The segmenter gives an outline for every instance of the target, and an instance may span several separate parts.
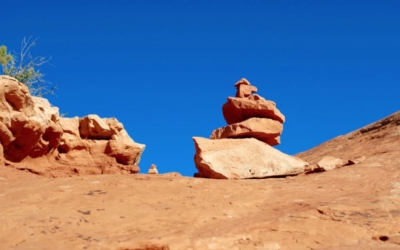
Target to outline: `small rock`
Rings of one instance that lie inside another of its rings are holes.
[[[237,88],[236,97],[241,98],[249,97],[250,96],[254,93],[257,92],[257,87],[251,85],[247,79],[243,78],[237,82],[234,86]]]
[[[361,157],[352,158],[354,159],[349,159],[347,165],[352,165],[361,163],[367,158],[364,156],[359,156]]]
[[[325,156],[317,163],[318,167],[326,171],[332,170],[336,168],[342,167],[343,165],[343,160],[332,156]]]
[[[148,174],[158,174],[158,171],[155,164],[152,164],[148,171]]]

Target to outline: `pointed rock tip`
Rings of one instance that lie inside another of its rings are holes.
[[[238,86],[242,84],[247,85],[251,85],[249,81],[245,78],[240,79],[236,84],[235,82],[234,86]]]

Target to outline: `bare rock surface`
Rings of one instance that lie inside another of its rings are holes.
[[[187,249],[197,250],[218,249],[247,249],[251,250],[272,249],[290,250],[363,249],[385,250],[399,249],[400,237],[398,226],[400,222],[400,180],[399,137],[392,146],[392,151],[378,154],[374,158],[353,166],[316,174],[282,178],[242,180],[219,180],[181,177],[170,175],[97,175],[50,179],[46,178],[21,181],[12,177],[12,173],[5,175],[0,172],[0,207],[1,215],[0,240],[2,248],[19,250],[34,249]],[[361,149],[356,146],[350,150]],[[19,170],[15,174],[24,174]]]
[[[195,144],[196,151],[195,156],[195,164],[198,171],[198,176],[202,177],[218,179],[235,179],[262,178],[276,176],[296,175],[303,172],[305,167],[304,162],[285,154],[258,140],[252,138],[246,139],[226,139],[214,140],[198,137],[193,137]]]
[[[242,122],[236,123],[214,130],[211,135],[210,139],[236,138],[255,138],[272,146],[280,144],[280,136],[283,129],[283,125],[279,122],[271,119],[265,118],[251,118]]]
[[[373,123],[375,129],[365,133],[358,130],[347,135],[345,140],[337,138],[301,154],[302,158],[315,163],[328,154],[343,159],[362,154],[367,158],[358,164],[326,172],[282,178],[241,180],[219,180],[182,177],[175,173],[160,175],[97,175],[50,179],[9,168],[0,168],[0,207],[1,215],[0,240],[2,248],[19,250],[32,249],[148,249],[190,249],[194,250],[223,249],[259,250],[263,249],[300,250],[352,250],[365,249],[384,250],[399,249],[400,237],[398,226],[400,222],[400,139],[398,117],[398,112],[384,122]]]
[[[313,164],[328,155],[346,160],[365,156],[365,160],[354,165],[325,172],[281,178],[234,180],[220,180],[182,177],[175,173],[159,175],[89,175],[64,178],[47,178],[11,167],[10,161],[4,158],[4,166],[0,166],[0,248],[13,250],[46,249],[146,250],[165,249],[205,250],[213,249],[254,250],[276,249],[285,250],[356,250],[363,249],[388,250],[400,248],[400,111],[368,126],[322,144],[297,156]],[[16,92],[10,98],[15,102],[14,107],[20,107],[26,102],[12,99],[24,92]],[[3,124],[7,124],[7,119],[2,119]],[[93,151],[98,149],[102,147],[93,147]]]
[[[4,167],[17,169],[48,177],[56,177],[77,175],[117,173],[127,174],[140,172],[138,165],[145,145],[134,142],[120,123],[114,118],[101,118],[96,115],[90,115],[80,118],[60,118],[58,108],[51,106],[47,99],[30,96],[28,88],[13,78],[6,76],[0,76],[0,140],[1,148],[0,161],[0,168]]]
[[[344,135],[339,136],[305,152],[302,152],[296,155],[297,156],[311,164],[316,163],[325,156],[329,155],[334,157],[343,159],[345,161],[358,158],[360,159],[364,157],[363,163],[373,163],[375,158],[379,158],[379,154],[392,154],[392,152],[397,152],[397,147],[399,147],[400,129],[400,111],[397,112],[367,126]]]

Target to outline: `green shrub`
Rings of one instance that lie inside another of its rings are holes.
[[[35,96],[42,96],[48,94],[53,94],[56,86],[49,82],[44,79],[44,75],[38,68],[43,65],[49,62],[51,58],[47,59],[47,58],[41,56],[33,57],[30,52],[31,50],[36,44],[37,39],[31,40],[31,37],[22,39],[21,50],[19,56],[14,56],[8,53],[7,52],[7,47],[3,45],[0,48],[0,65],[2,66],[2,70],[3,74],[16,78],[17,80],[26,85],[29,89],[31,94]]]

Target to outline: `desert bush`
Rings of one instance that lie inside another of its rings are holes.
[[[24,38],[21,43],[21,49],[18,55],[17,54],[13,55],[7,52],[7,47],[4,45],[0,46],[0,65],[2,66],[2,70],[3,74],[10,76],[15,78],[22,83],[28,86],[31,94],[35,96],[42,96],[48,94],[53,94],[57,86],[49,82],[44,79],[45,74],[40,71],[39,67],[45,64],[49,63],[51,58],[47,58],[42,56],[37,56],[35,57],[31,55],[31,50],[36,44],[37,38],[32,40],[32,36],[28,38]]]

